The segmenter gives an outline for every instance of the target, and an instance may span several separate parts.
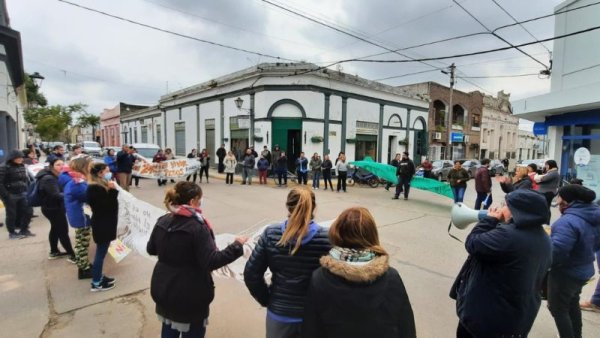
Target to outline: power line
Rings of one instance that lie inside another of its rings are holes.
[[[161,28],[129,19],[115,15],[95,9],[74,3],[64,0],[57,0],[60,2],[86,10],[119,20],[143,27],[184,38],[224,48],[246,53],[269,58],[294,62],[299,62],[299,61],[271,55],[267,54],[236,47],[191,36]]]
[[[452,1],[455,3],[465,12],[495,37],[509,45],[517,50],[523,54],[528,56],[533,60],[541,65],[547,70],[550,68],[546,65],[526,52],[519,48],[514,46],[514,45],[496,33],[491,31],[483,22],[478,19],[469,11],[463,6],[455,0]]]
[[[519,23],[518,24],[518,20],[512,15],[495,0],[490,0],[497,6],[506,14],[516,23],[526,32],[533,38],[537,40],[537,39],[526,27]],[[552,53],[544,44],[540,43],[541,46],[548,51],[548,52],[551,56]]]
[[[511,78],[524,77],[535,76],[539,76],[539,73],[526,73],[528,74],[524,74],[504,75],[500,75],[480,76],[458,76],[458,78],[467,79],[480,79],[501,78]]]

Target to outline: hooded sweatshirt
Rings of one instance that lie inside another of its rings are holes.
[[[27,191],[29,184],[29,178],[25,164],[16,164],[13,160],[17,158],[23,158],[23,152],[19,150],[13,150],[8,155],[5,163],[0,166],[0,197],[3,199],[7,199],[12,194],[17,195],[25,193]]]
[[[562,272],[575,279],[583,281],[591,278],[594,274],[594,252],[600,249],[600,207],[592,203],[583,203],[575,201],[552,226],[551,236],[553,245],[553,261],[552,270]]]

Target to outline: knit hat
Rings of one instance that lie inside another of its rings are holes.
[[[568,203],[575,201],[579,201],[585,203],[590,203],[595,200],[596,196],[595,192],[588,188],[581,185],[573,184],[568,185],[564,186],[559,189],[558,194],[562,199]]]
[[[540,193],[532,190],[522,189],[518,189],[506,195],[506,199],[507,205],[512,215],[513,223],[518,226],[533,226],[545,224],[549,218],[549,210],[546,198]]]

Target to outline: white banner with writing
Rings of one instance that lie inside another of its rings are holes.
[[[156,179],[161,178],[177,178],[187,176],[200,170],[201,164],[197,159],[179,159],[169,160],[158,163],[139,161],[134,164],[132,171],[132,175],[147,178],[152,178]]]

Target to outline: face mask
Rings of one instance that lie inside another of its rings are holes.
[[[103,177],[104,177],[105,180],[110,181],[112,178],[112,173],[110,172],[106,173],[105,173]]]

